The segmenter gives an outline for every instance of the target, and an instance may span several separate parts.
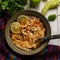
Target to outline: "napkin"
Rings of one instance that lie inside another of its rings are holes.
[[[50,45],[49,45],[40,53],[35,57],[30,58],[27,56],[26,58],[22,58],[25,56],[21,57],[20,54],[18,57],[18,55],[13,53],[13,52],[7,45],[5,37],[5,30],[6,24],[9,19],[10,17],[11,19],[11,15],[6,11],[2,11],[1,13],[0,11],[0,60],[60,60],[60,46]]]

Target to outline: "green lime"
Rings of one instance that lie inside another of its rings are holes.
[[[39,4],[41,0],[31,0],[32,3]]]
[[[30,6],[33,7],[37,7],[38,5],[41,1],[42,0],[30,0]]]

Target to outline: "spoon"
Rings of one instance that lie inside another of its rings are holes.
[[[34,42],[38,42],[41,41],[39,42],[49,41],[51,38],[51,40],[54,39],[59,39],[60,38],[60,34],[57,34],[57,35],[45,36],[47,37],[40,38]]]

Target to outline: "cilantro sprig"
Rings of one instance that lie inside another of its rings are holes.
[[[0,11],[3,10],[8,10],[12,15],[16,12],[21,10],[25,8],[24,7],[27,3],[28,0],[0,0]]]

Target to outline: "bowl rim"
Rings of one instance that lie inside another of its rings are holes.
[[[18,17],[19,13],[26,12],[31,12],[35,13],[39,15],[45,19],[49,29],[49,34],[47,35],[51,35],[51,30],[50,25],[46,18],[47,17],[45,17],[40,13],[36,11],[30,10],[24,10],[17,12],[15,15],[10,18],[6,25],[5,32],[6,41],[10,48],[15,52],[19,54],[26,55],[34,55],[40,52],[42,51],[40,50],[42,50],[48,45],[48,41],[47,40],[44,44],[43,42],[44,46],[42,45],[38,48],[33,51],[29,51],[29,52],[22,50],[16,47],[15,49],[14,43],[13,45],[10,40],[12,39],[10,38],[9,37],[9,33],[8,33],[10,28],[7,26],[11,26],[9,24],[14,21],[12,21],[13,17],[15,19]]]

